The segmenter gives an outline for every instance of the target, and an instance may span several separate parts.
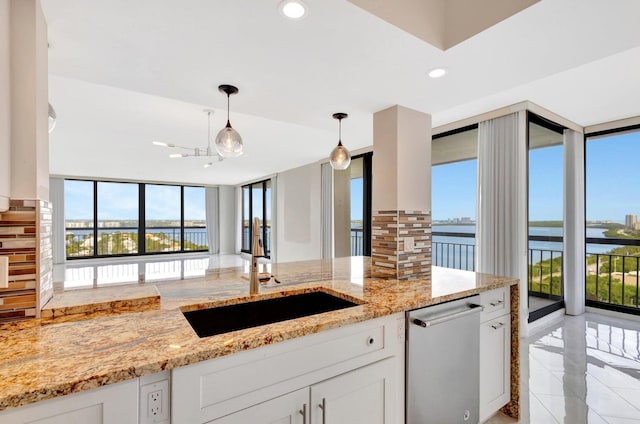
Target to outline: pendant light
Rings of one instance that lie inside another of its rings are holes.
[[[239,133],[231,126],[229,118],[229,99],[230,95],[238,93],[238,88],[231,85],[220,85],[218,88],[220,92],[227,94],[227,106],[228,118],[226,126],[218,133],[215,142],[215,147],[219,155],[224,158],[237,157],[243,154],[243,142]]]
[[[349,114],[343,113],[336,113],[331,116],[339,121],[339,140],[338,144],[332,151],[330,155],[330,164],[334,170],[344,170],[348,168],[350,164],[351,160],[351,156],[349,151],[342,145],[341,136],[341,123],[342,119],[347,118]]]

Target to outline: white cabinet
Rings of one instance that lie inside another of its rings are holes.
[[[305,388],[256,405],[218,419],[208,422],[212,424],[245,424],[249,423],[256,424],[304,424],[308,423],[308,415],[309,389]]]
[[[299,424],[313,423],[336,424],[395,424],[397,419],[396,410],[403,405],[397,405],[396,392],[397,381],[395,360],[391,358],[361,368],[275,398],[208,422],[207,424]]]
[[[208,422],[207,424],[297,424],[315,423],[334,424],[393,424],[397,421],[396,409],[403,406],[397,404],[396,394],[397,378],[394,357],[389,359],[354,370],[330,379],[275,398]]]
[[[311,423],[340,424],[344,423],[355,424],[392,424],[396,422],[396,408],[402,408],[396,397],[397,380],[395,370],[395,360],[388,359],[311,386]]]
[[[234,417],[254,414],[280,422],[298,422],[302,415],[296,417],[295,412],[302,408],[301,404],[284,406],[290,395],[306,388],[308,401],[310,396],[313,401],[309,408],[309,418],[306,423],[322,423],[321,418],[313,418],[324,398],[329,404],[329,414],[343,414],[349,402],[355,403],[352,408],[367,419],[363,421],[339,420],[334,422],[394,423],[403,421],[404,357],[404,314],[397,314],[311,335],[179,368],[172,370],[172,422],[193,424],[215,422],[234,423]],[[384,412],[381,419],[376,421],[375,407]],[[274,415],[261,415],[270,410]]]
[[[138,378],[96,389],[78,393],[40,402],[15,409],[11,409],[0,412],[0,423],[5,424],[138,424]]]
[[[481,301],[485,309],[481,317],[480,340],[480,421],[482,422],[488,419],[510,400],[510,384],[511,322],[509,298],[509,287],[493,290],[482,294]]]

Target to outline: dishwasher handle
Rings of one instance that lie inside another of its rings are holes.
[[[485,308],[481,305],[475,304],[469,304],[467,309],[448,314],[424,321],[418,318],[414,318],[412,321],[414,324],[425,328],[468,315],[473,313],[482,311]]]

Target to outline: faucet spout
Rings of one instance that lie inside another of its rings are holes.
[[[252,250],[250,274],[250,295],[255,295],[259,293],[259,283],[258,262],[258,258],[264,257],[263,245],[260,236],[260,220],[256,217],[253,224],[253,231]]]

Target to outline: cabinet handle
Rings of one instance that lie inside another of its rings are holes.
[[[322,413],[322,424],[326,424],[326,414],[327,416],[326,407],[326,398],[322,398],[322,403],[318,405],[323,412]]]
[[[367,340],[367,344],[370,346],[374,344],[375,340],[374,337],[369,337]]]
[[[500,322],[499,323],[493,324],[490,326],[495,330],[496,330],[504,326],[504,323]]]
[[[299,412],[303,417],[303,424],[306,424],[307,422],[307,407],[306,402],[303,406],[302,410],[299,410]]]
[[[496,306],[500,305],[501,304],[505,302],[502,300],[495,300],[497,301],[490,302],[490,305],[495,307]]]

